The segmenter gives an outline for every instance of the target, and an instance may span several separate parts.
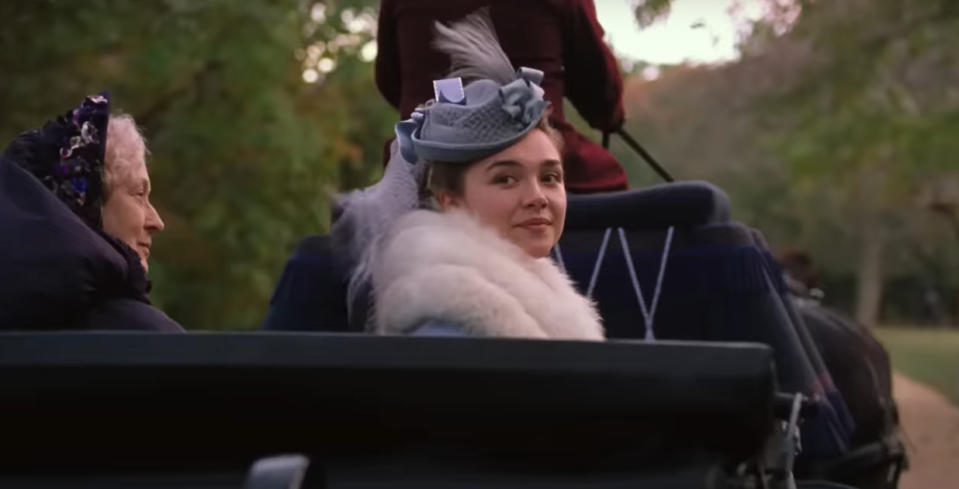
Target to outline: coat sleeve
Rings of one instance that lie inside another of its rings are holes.
[[[604,32],[597,19],[593,0],[572,0],[564,40],[564,58],[566,95],[580,113],[593,128],[609,132],[618,128],[623,124],[624,112],[622,105],[623,84],[617,61],[612,52],[603,41]]]
[[[382,0],[378,17],[377,40],[377,55],[374,68],[375,82],[380,92],[391,105],[398,109],[401,101],[401,82],[399,65],[400,61],[394,13],[392,0]]]

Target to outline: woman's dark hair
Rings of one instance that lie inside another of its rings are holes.
[[[427,200],[432,197],[436,197],[441,192],[449,192],[455,195],[461,195],[463,190],[465,172],[476,162],[465,163],[456,163],[440,161],[430,161],[421,186],[421,197]],[[545,114],[534,129],[543,131],[554,145],[559,153],[562,154],[564,145],[561,134],[549,124]]]

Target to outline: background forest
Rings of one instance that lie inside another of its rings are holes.
[[[372,84],[377,2],[370,0],[83,0],[15,0],[0,3],[0,140],[5,141],[78,103],[84,95],[105,89],[113,96],[114,108],[134,115],[148,137],[155,203],[168,227],[156,239],[151,268],[154,303],[189,329],[253,329],[262,322],[276,278],[299,238],[328,230],[331,196],[373,182],[381,172],[381,150],[397,116]],[[956,324],[959,319],[959,46],[959,3],[952,0],[767,0],[767,14],[742,39],[739,59],[725,64],[658,66],[655,79],[641,62],[625,72],[627,127],[677,178],[714,181],[731,195],[735,218],[762,230],[775,248],[806,250],[816,259],[827,302],[868,323]],[[658,182],[657,177],[615,137],[612,148],[627,168],[634,188]],[[639,29],[669,15],[670,0],[632,1]],[[581,123],[585,134],[600,137]]]

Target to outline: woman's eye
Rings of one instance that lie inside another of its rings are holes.
[[[557,172],[551,172],[546,174],[542,177],[543,181],[547,183],[562,183],[562,175]]]
[[[500,175],[493,178],[493,183],[498,184],[503,184],[507,185],[512,184],[518,181],[514,176],[510,175]]]

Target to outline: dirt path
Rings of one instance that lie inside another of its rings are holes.
[[[899,489],[950,489],[959,488],[959,409],[951,404],[940,394],[921,384],[896,373],[894,379],[894,395],[900,410],[901,422],[905,432],[907,447],[910,459],[910,469],[903,474]]]

